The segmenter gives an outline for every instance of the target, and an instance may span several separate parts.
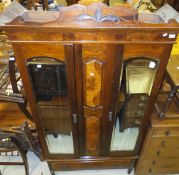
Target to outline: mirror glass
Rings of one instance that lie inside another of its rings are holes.
[[[123,67],[121,73],[121,77],[118,99],[118,103],[116,109],[116,118],[114,123],[113,130],[111,145],[111,151],[132,151],[135,147],[139,132],[139,128],[143,118],[147,104],[151,91],[158,66],[158,62],[153,59],[140,57],[129,59],[123,62]]]
[[[36,100],[38,110],[46,135],[46,140],[49,151],[51,154],[60,153],[64,154],[67,153],[74,153],[73,144],[72,133],[71,118],[71,114],[69,102],[69,98],[67,81],[66,76],[66,68],[64,63],[60,61],[51,58],[41,57],[39,58],[35,58],[31,59],[28,63],[29,72],[31,76],[31,79]]]

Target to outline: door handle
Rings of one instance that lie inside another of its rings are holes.
[[[73,114],[73,121],[75,125],[77,122],[77,115],[75,114]]]
[[[112,117],[113,113],[111,112],[109,112],[109,121],[111,122],[112,121]]]

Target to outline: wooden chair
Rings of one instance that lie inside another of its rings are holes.
[[[0,88],[0,101],[12,102],[16,103],[28,119],[32,121],[32,117],[26,107],[27,107],[27,102],[25,97],[21,91],[24,88],[18,88],[18,83],[21,78],[20,79],[20,74],[18,73],[13,54],[11,46],[5,43],[7,38],[4,34],[0,33]],[[22,158],[23,162],[0,162],[0,165],[22,165],[25,167],[25,171],[26,175],[29,175],[29,169],[26,155],[28,150],[29,150],[33,152],[40,158],[41,158],[41,151],[35,130],[36,129],[29,128],[29,126],[27,122],[26,121],[22,127],[10,127],[4,126],[0,130],[0,156],[2,152],[3,153],[7,156],[9,151],[11,156],[15,155],[12,152],[17,151]],[[17,119],[18,121],[18,117],[17,115]],[[0,171],[0,175],[2,174]],[[13,56],[8,56],[11,55]]]
[[[8,129],[4,130],[1,129],[0,132],[0,155],[2,156],[4,152],[4,156],[17,156],[13,153],[16,152],[17,152],[17,155],[22,157],[22,162],[12,162],[6,161],[0,162],[0,165],[13,165],[11,166],[18,165],[23,165],[25,169],[25,174],[28,175],[29,175],[29,168],[26,154],[27,154],[28,149],[28,145],[25,141],[23,137],[23,135],[20,131],[6,130]],[[1,171],[0,174],[2,174]]]
[[[3,50],[3,51],[0,58],[0,100],[5,101],[7,101],[17,103],[17,104],[20,109],[25,115],[28,119],[32,121],[33,120],[31,115],[27,109],[27,102],[25,96],[18,90],[23,88],[18,88],[18,82],[22,81],[21,80],[20,75],[17,70],[15,63],[15,60],[13,56],[13,52],[11,46],[6,44],[5,39],[6,41],[6,36],[4,35],[0,35],[0,51]],[[9,55],[12,54],[12,56]]]
[[[0,162],[0,165],[23,165],[25,169],[25,175],[29,175],[29,169],[27,157],[26,155],[28,151],[31,151],[32,152],[38,157],[42,160],[42,152],[37,135],[35,128],[34,129],[32,125],[30,128],[30,125],[26,122],[24,122],[23,125],[22,125],[18,127],[11,127],[1,128],[0,131],[0,156],[1,154],[1,153],[5,153],[6,156],[9,151],[13,157],[13,151],[17,151],[22,158],[22,162]]]
[[[160,118],[171,117],[169,118],[174,117],[172,118],[178,117],[179,111],[179,76],[178,72],[179,60],[179,56],[177,55],[175,56],[171,56],[171,57],[168,63],[164,81],[170,86],[167,90],[162,90],[165,88],[161,87],[161,88],[159,96],[157,101],[155,105],[155,107]],[[171,112],[171,110],[172,111],[172,115]],[[171,109],[172,107],[172,110]]]

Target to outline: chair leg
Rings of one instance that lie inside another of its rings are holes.
[[[27,157],[25,153],[25,156],[24,163],[26,175],[29,175],[29,167]]]
[[[29,175],[29,168],[27,156],[26,154],[28,154],[24,151],[20,151],[20,153],[24,163],[24,167],[25,169],[26,175]]]
[[[0,175],[2,175],[1,170],[0,171]]]
[[[22,158],[24,164],[26,175],[29,175],[29,168],[27,156],[26,153],[27,155],[27,151],[23,150],[20,146],[19,142],[16,140],[11,138],[11,142],[12,140],[13,142],[16,146],[16,147]]]

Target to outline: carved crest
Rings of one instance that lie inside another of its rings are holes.
[[[118,17],[114,15],[109,15],[103,16],[101,10],[102,9],[97,9],[95,15],[96,16],[92,16],[88,14],[84,14],[77,16],[76,20],[78,21],[87,20],[93,20],[97,22],[109,21],[118,22],[120,21],[120,17]]]
[[[21,22],[26,22],[47,23],[51,23],[55,22],[59,24],[62,23],[68,23],[79,22],[87,20],[90,20],[99,23],[106,21],[118,22],[123,21],[133,20],[137,18],[137,12],[135,9],[124,6],[118,6],[110,7],[103,3],[99,2],[95,3],[88,6],[80,5],[82,4],[77,4],[66,7],[61,7],[60,6],[59,11],[50,12],[52,11],[41,11],[43,12],[31,11],[25,12],[21,17]]]

